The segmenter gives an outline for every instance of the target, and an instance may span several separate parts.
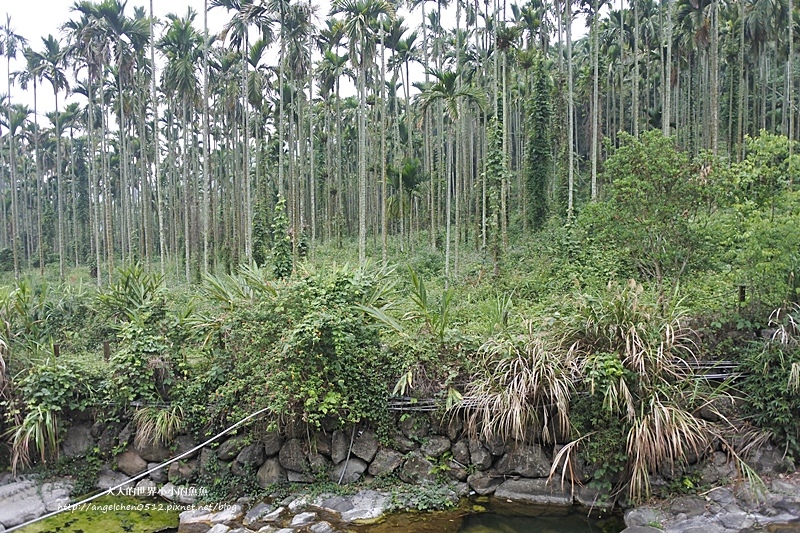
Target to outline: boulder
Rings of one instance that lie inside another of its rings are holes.
[[[154,442],[150,440],[145,441],[137,438],[134,442],[133,450],[143,459],[148,462],[161,463],[166,461],[171,458],[172,452],[165,446],[159,442]]]
[[[447,467],[447,474],[448,478],[455,481],[464,482],[467,480],[469,473],[466,467],[460,463],[453,460],[449,460],[446,465]]]
[[[306,450],[303,442],[299,439],[290,439],[284,443],[279,453],[279,460],[282,467],[287,470],[291,470],[297,472],[305,472],[309,470],[309,463],[306,454]]]
[[[298,472],[290,470],[286,470],[287,478],[290,483],[311,483],[315,480],[310,474],[302,472]]]
[[[148,463],[135,452],[131,450],[126,450],[116,457],[117,469],[127,475],[132,477],[147,470]]]
[[[482,443],[486,448],[492,455],[497,457],[501,456],[506,452],[506,448],[505,441],[500,437],[495,435],[489,438],[482,439]]]
[[[639,526],[645,526],[656,523],[662,523],[665,519],[663,514],[658,510],[648,507],[640,507],[626,511],[624,515],[624,521],[626,525],[630,527]]]
[[[305,512],[297,514],[293,517],[291,521],[290,526],[296,528],[306,526],[314,522],[317,518],[317,514],[314,512]]]
[[[266,459],[265,451],[263,446],[259,444],[251,444],[243,448],[236,457],[236,461],[246,467],[259,467]]]
[[[419,446],[416,442],[411,439],[407,437],[401,432],[397,432],[392,439],[393,443],[393,448],[398,451],[402,453],[407,453],[416,450]]]
[[[662,533],[664,532],[660,529],[648,526],[632,526],[625,529],[620,533]]]
[[[325,521],[321,521],[309,527],[309,533],[333,533],[335,531],[330,523]]]
[[[368,470],[370,475],[377,476],[389,474],[399,468],[403,461],[403,456],[400,452],[386,448],[381,448],[376,454]]]
[[[182,455],[186,453],[195,448],[197,444],[193,437],[189,435],[180,435],[175,438],[175,449],[174,456]],[[191,459],[197,456],[197,450],[182,459]]]
[[[491,466],[493,458],[490,452],[476,439],[468,439],[468,445],[470,456],[470,461],[472,465],[474,465],[477,470],[486,470]]]
[[[503,484],[504,479],[493,470],[486,471],[478,471],[468,476],[467,480],[468,486],[479,495],[484,496],[494,493],[499,485]]]
[[[551,464],[549,459],[540,445],[528,445],[518,444],[511,447],[508,451],[497,463],[496,468],[499,473],[505,475],[510,475],[515,474],[530,478],[543,478],[548,476]]]
[[[330,457],[332,452],[332,439],[330,435],[320,432],[314,434],[312,446],[312,450],[316,453]]]
[[[259,503],[247,512],[243,520],[243,525],[251,529],[257,529],[276,522],[280,519],[281,514],[285,511],[285,507],[272,508],[274,506],[264,503]]]
[[[569,487],[565,486],[563,490],[558,482],[550,484],[544,479],[512,479],[504,482],[499,486],[495,492],[495,497],[503,499],[522,501],[537,504],[571,506],[573,501]]]
[[[107,454],[113,450],[117,442],[120,429],[119,424],[109,423],[110,424],[103,425],[100,433],[98,436],[97,447],[102,453]]]
[[[452,447],[450,441],[447,437],[439,435],[433,435],[426,440],[421,446],[420,450],[423,455],[427,457],[438,458]]]
[[[80,457],[84,456],[92,449],[94,442],[91,433],[92,428],[91,424],[85,423],[73,425],[67,429],[62,445],[63,454],[68,458]]]
[[[470,459],[469,446],[467,440],[460,440],[452,444],[451,448],[451,452],[454,460],[465,466],[470,465]]]
[[[312,473],[320,473],[328,471],[330,469],[331,463],[329,459],[320,453],[309,453],[308,457],[310,468]]]
[[[199,464],[197,460],[191,460],[186,462],[180,461],[170,464],[168,472],[168,478],[170,482],[180,485],[187,483],[193,480],[199,467]]]
[[[217,459],[225,461],[230,461],[234,459],[246,445],[246,436],[234,436],[222,443],[217,450]]]
[[[374,432],[374,431],[367,429],[360,432],[353,441],[352,454],[361,459],[369,463],[374,458],[379,446],[379,443]]]
[[[353,508],[341,513],[341,521],[346,522],[374,521],[381,517],[388,509],[391,501],[389,496],[372,490],[364,490],[348,498]]]
[[[266,460],[264,464],[259,469],[257,473],[257,479],[258,485],[262,488],[266,488],[271,485],[282,482],[287,480],[287,474],[277,458],[271,458]]]
[[[428,436],[430,432],[430,422],[428,418],[423,416],[408,416],[400,421],[398,426],[401,431],[406,437],[415,441],[419,441]]]
[[[95,485],[97,489],[106,490],[123,484],[127,481],[131,478],[122,473],[111,470],[106,468],[100,471]],[[127,486],[132,486],[132,484]]]
[[[149,478],[155,482],[161,484],[168,482],[168,467],[163,467],[156,470],[150,471]],[[161,464],[159,463],[147,463],[147,470],[151,470],[155,468]]]
[[[263,448],[265,453],[267,457],[272,456],[278,454],[283,444],[284,440],[277,432],[270,432],[264,437],[263,442]]]
[[[158,490],[158,495],[169,501],[190,505],[194,505],[202,493],[203,492],[195,487],[188,486],[190,487],[177,486],[169,481]]]
[[[341,479],[342,483],[349,484],[358,481],[363,473],[367,470],[368,464],[364,461],[356,457],[351,457],[350,459],[340,463],[330,472],[329,477],[332,481],[337,482]]]
[[[670,504],[669,507],[670,512],[676,514],[682,513],[688,517],[701,516],[705,511],[706,501],[698,497],[685,496],[674,499]]]
[[[337,464],[343,461],[347,458],[349,447],[350,437],[340,430],[335,430],[332,436],[331,451],[331,458],[333,462]]]
[[[434,465],[418,452],[411,452],[406,458],[401,469],[398,471],[398,475],[402,481],[408,483],[431,482],[435,482],[435,476],[432,471]]]

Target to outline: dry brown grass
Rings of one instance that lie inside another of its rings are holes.
[[[534,439],[547,443],[555,442],[556,436],[569,434],[569,405],[574,386],[574,368],[567,354],[556,346],[548,345],[546,338],[537,332],[532,322],[526,322],[526,332],[515,336],[505,335],[488,340],[481,349],[483,359],[480,366],[482,373],[474,378],[467,388],[464,402],[458,407],[466,412],[466,425],[471,434],[481,434],[486,437],[498,436],[519,441]]]

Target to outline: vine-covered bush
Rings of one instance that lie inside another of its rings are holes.
[[[222,423],[235,420],[263,407],[269,407],[274,417],[299,419],[317,428],[329,416],[343,423],[369,421],[379,425],[386,417],[387,384],[398,370],[393,354],[382,347],[377,329],[359,306],[375,302],[382,282],[379,277],[344,271],[290,279],[275,287],[274,294],[260,293],[260,300],[236,308],[223,327],[225,347],[216,352],[202,379],[211,387],[216,383],[222,383],[216,390],[209,390],[212,406],[208,422]],[[186,391],[194,395],[201,395],[200,390]]]

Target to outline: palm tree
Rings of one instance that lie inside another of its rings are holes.
[[[41,155],[39,145],[38,104],[38,83],[41,79],[42,75],[42,64],[40,56],[31,49],[26,47],[23,52],[26,62],[26,69],[15,73],[23,90],[27,89],[28,82],[33,84],[34,111],[34,142],[36,177],[37,185],[37,225],[40,274],[44,277],[45,260],[44,255],[42,218],[43,216],[42,206],[43,186],[43,178],[41,168]]]
[[[60,122],[60,116],[58,95],[61,90],[69,90],[69,85],[65,74],[66,58],[66,52],[52,35],[48,35],[46,38],[42,38],[44,48],[43,52],[35,52],[41,67],[41,74],[43,78],[50,82],[53,89],[55,104],[54,123],[56,139],[56,156],[58,219],[59,274],[63,281],[65,274],[64,223],[64,202],[65,198],[63,186],[61,151],[61,140],[62,130]]]
[[[162,76],[162,84],[169,99],[177,99],[181,104],[183,128],[183,210],[184,232],[184,270],[187,283],[191,282],[191,252],[192,244],[190,225],[192,219],[197,217],[197,213],[192,213],[190,198],[190,192],[193,188],[190,182],[189,167],[189,143],[188,134],[191,127],[190,106],[193,110],[200,96],[195,65],[200,59],[202,52],[202,36],[191,26],[197,14],[189,7],[184,18],[170,13],[168,17],[170,24],[165,34],[157,44],[158,48],[166,55],[168,62]]]
[[[420,109],[424,116],[430,106],[437,102],[442,102],[446,114],[453,125],[457,124],[461,111],[463,101],[474,102],[483,109],[486,95],[472,85],[459,86],[458,80],[459,76],[455,71],[441,71],[433,69],[430,74],[436,81],[423,92],[420,97]],[[447,284],[449,278],[451,219],[451,199],[453,195],[452,187],[453,183],[451,172],[445,171],[447,177],[445,217],[446,217],[445,256],[445,279]],[[455,161],[459,161],[459,142],[454,143]]]
[[[7,65],[7,88],[9,140],[10,145],[9,152],[10,177],[12,206],[11,237],[15,278],[19,280],[18,231],[18,223],[17,186],[14,165],[14,142],[15,131],[11,126],[11,118],[13,114],[11,107],[11,80],[12,76],[10,66],[11,60],[16,58],[17,51],[27,43],[26,39],[17,33],[11,26],[11,18],[7,14],[5,26],[0,27],[0,55],[5,56]],[[0,154],[2,151],[2,143],[0,143]]]
[[[367,157],[366,140],[366,73],[373,59],[375,52],[374,23],[382,16],[394,17],[394,7],[385,0],[335,0],[333,4],[331,14],[343,13],[345,17],[343,31],[350,42],[351,60],[358,73],[357,89],[359,101],[358,116],[358,180],[359,192],[358,196],[359,216],[359,262],[363,263],[366,258],[366,188],[366,161]]]

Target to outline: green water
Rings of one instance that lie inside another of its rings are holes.
[[[171,509],[173,506],[163,500],[153,499],[140,499],[122,496],[105,496],[74,510],[67,511],[19,530],[20,533],[110,533],[114,532],[137,533],[149,533],[175,531],[178,525],[179,510]]]

